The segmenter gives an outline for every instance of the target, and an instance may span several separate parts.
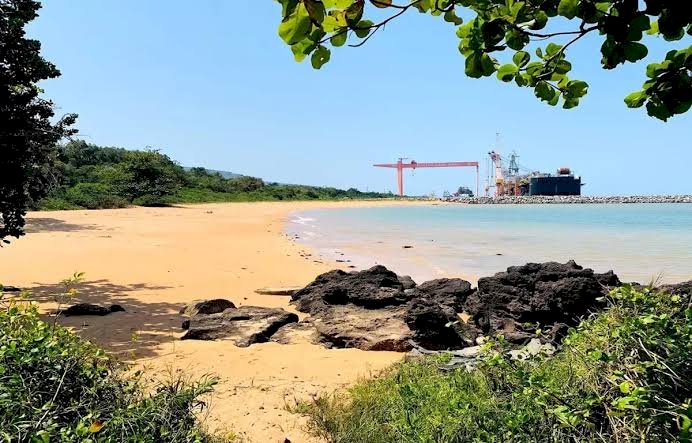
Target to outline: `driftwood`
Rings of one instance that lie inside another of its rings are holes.
[[[291,296],[299,290],[303,287],[266,287],[264,288],[260,288],[255,290],[256,293],[264,295]]]

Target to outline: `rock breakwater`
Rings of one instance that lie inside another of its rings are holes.
[[[692,203],[692,195],[663,195],[659,196],[609,196],[605,197],[587,196],[511,196],[489,197],[452,197],[444,199],[442,201],[471,204],[646,204],[677,203]]]

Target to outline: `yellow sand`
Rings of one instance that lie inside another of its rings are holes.
[[[284,409],[288,403],[339,388],[386,367],[401,358],[401,354],[385,352],[366,352],[352,349],[330,350],[311,344],[284,345],[269,343],[239,349],[228,342],[181,341],[179,308],[188,301],[207,298],[228,298],[238,305],[270,306],[294,310],[288,305],[289,297],[255,294],[256,288],[305,285],[320,273],[336,267],[334,263],[316,263],[317,256],[301,257],[300,252],[310,253],[283,235],[283,223],[291,211],[311,208],[384,204],[380,202],[289,203],[251,203],[195,205],[171,208],[136,208],[94,211],[66,211],[30,213],[27,235],[0,250],[0,282],[31,289],[45,310],[53,309],[51,295],[61,290],[58,282],[78,271],[85,273],[85,282],[79,285],[78,301],[102,304],[120,303],[128,312],[103,317],[72,317],[61,321],[81,334],[126,359],[133,359],[150,374],[184,371],[195,376],[209,373],[218,375],[221,380],[212,398],[208,421],[211,429],[228,429],[253,442],[313,441],[303,430],[305,421]]]

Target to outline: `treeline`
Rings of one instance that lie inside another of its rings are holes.
[[[353,188],[347,190],[325,187],[268,183],[259,178],[244,176],[225,178],[219,173],[200,168],[185,169],[165,155],[155,150],[135,151],[111,147],[102,147],[81,141],[72,141],[59,147],[55,164],[52,190],[47,197],[35,204],[35,209],[95,209],[124,207],[130,205],[156,206],[180,203],[251,201],[359,199],[392,197],[391,193],[362,192]]]

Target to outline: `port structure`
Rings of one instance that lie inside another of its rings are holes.
[[[433,168],[467,167],[476,167],[476,196],[478,196],[479,188],[479,162],[475,161],[436,162],[416,162],[414,159],[409,162],[404,162],[405,158],[399,158],[396,163],[374,164],[373,167],[390,168],[397,169],[397,187],[399,196],[404,196],[403,171],[404,169]]]
[[[559,195],[581,195],[581,177],[575,177],[569,167],[559,167],[555,175],[531,170],[517,163],[518,155],[513,151],[507,160],[496,150],[488,152],[488,175],[485,188],[485,197],[490,196],[490,188],[494,188],[494,197],[507,196],[538,195],[554,196]],[[508,159],[508,167],[503,166]]]

